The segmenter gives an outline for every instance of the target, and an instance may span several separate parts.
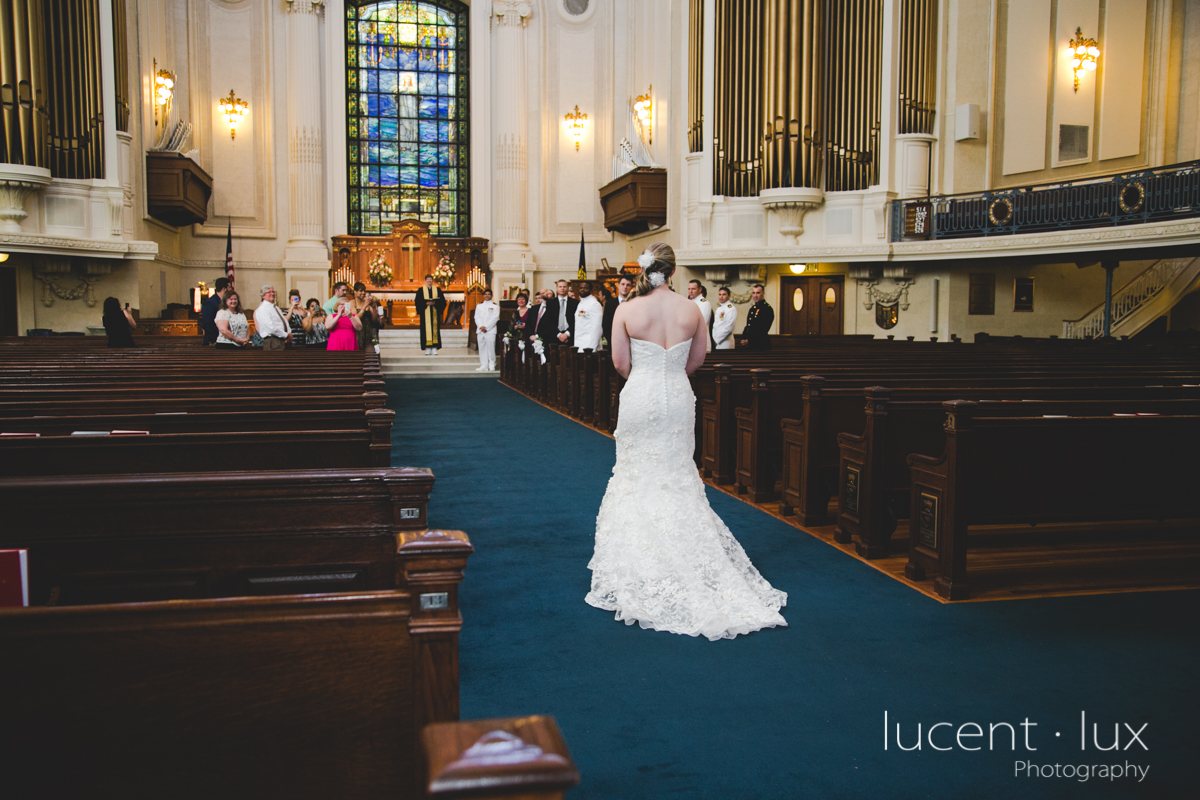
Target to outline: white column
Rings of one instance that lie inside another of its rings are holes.
[[[287,123],[289,158],[289,236],[285,258],[286,262],[323,262],[328,260],[322,222],[324,202],[322,172],[323,147],[321,125],[320,13],[324,5],[317,0],[294,0],[287,5]]]
[[[517,264],[522,261],[521,254],[529,255],[528,233],[527,150],[526,117],[527,111],[526,24],[532,12],[532,4],[524,0],[493,0],[492,11],[494,18],[494,44],[492,94],[495,187],[493,240],[495,244],[495,262],[502,264]]]

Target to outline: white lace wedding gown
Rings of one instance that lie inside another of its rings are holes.
[[[787,593],[774,589],[759,573],[729,530],[711,508],[693,459],[695,400],[685,369],[691,340],[665,350],[656,343],[630,339],[632,371],[620,397],[620,410],[616,441],[616,463],[598,514],[594,555],[589,564],[593,576],[586,603],[616,613],[616,619],[645,628],[717,640],[787,623],[778,611],[787,602]]]

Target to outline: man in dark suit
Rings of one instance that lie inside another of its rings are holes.
[[[215,291],[213,295],[202,302],[200,323],[204,336],[203,345],[212,345],[216,343],[219,332],[215,320],[215,316],[220,309],[223,301],[231,286],[230,280],[224,276],[216,280],[214,284]]]
[[[557,340],[556,327],[557,313],[552,313],[551,301],[554,295],[550,290],[543,290],[539,295],[539,302],[532,312],[535,316],[532,329],[529,335],[531,340],[535,337],[541,337],[544,347]]]
[[[556,283],[556,295],[547,301],[547,310],[543,318],[543,322],[550,336],[543,334],[539,325],[539,333],[542,337],[543,343],[552,343],[561,342],[569,345],[573,343],[574,333],[574,315],[579,301],[568,298],[568,281],[561,280]]]
[[[757,284],[752,288],[751,297],[752,303],[747,315],[747,319],[743,334],[743,340],[739,342],[739,346],[757,350],[770,350],[769,331],[774,321],[774,312],[770,305],[765,301],[764,288],[761,284]]]
[[[632,278],[623,274],[618,280],[617,289],[617,296],[609,299],[604,306],[602,321],[602,334],[607,344],[605,349],[611,349],[613,321],[617,309],[621,303],[626,302],[633,285]]]

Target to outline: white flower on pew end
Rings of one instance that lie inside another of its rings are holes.
[[[546,363],[546,358],[544,352],[544,346],[540,335],[533,338],[533,345],[535,354],[539,356],[543,365]]]

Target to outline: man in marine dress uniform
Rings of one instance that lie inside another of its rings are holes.
[[[717,294],[719,303],[714,314],[712,334],[714,349],[733,349],[735,345],[735,338],[733,332],[737,317],[737,309],[730,301],[730,292],[728,287],[722,287]]]
[[[751,297],[752,304],[747,315],[746,325],[743,332],[744,339],[738,344],[750,349],[763,350],[770,350],[770,342],[768,333],[774,321],[774,311],[764,298],[764,287],[760,284],[755,284],[752,290]]]
[[[499,306],[493,302],[493,292],[487,288],[484,292],[484,300],[474,308],[474,315],[480,360],[480,365],[476,371],[494,371],[496,358],[495,348],[496,336],[496,326],[499,320],[500,312]]]
[[[441,289],[435,285],[432,274],[424,277],[425,285],[416,291],[414,305],[420,323],[421,345],[426,355],[436,355],[442,344],[440,333],[440,323],[446,307],[445,296]]]

